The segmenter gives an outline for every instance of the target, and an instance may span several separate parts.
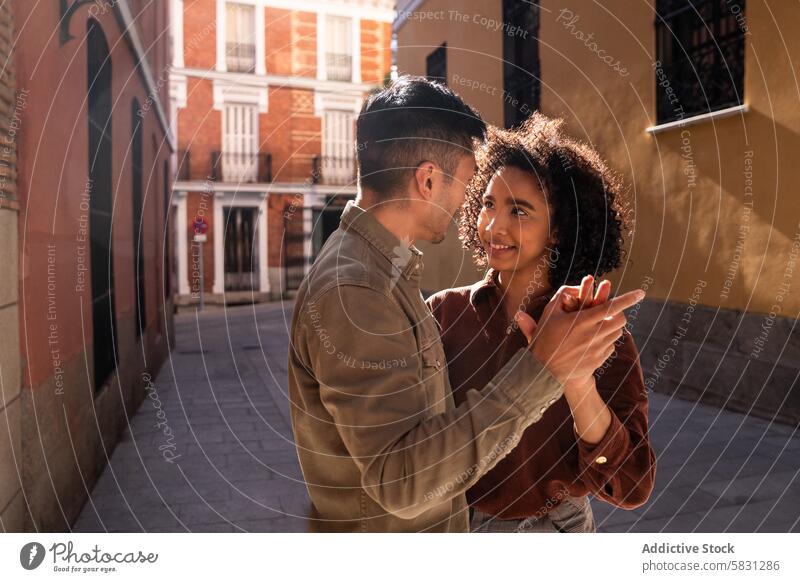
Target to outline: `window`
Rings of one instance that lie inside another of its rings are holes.
[[[347,17],[326,15],[326,45],[325,62],[327,79],[332,80],[349,82],[352,78],[353,45],[352,41],[353,37],[352,20]]]
[[[258,107],[254,105],[240,104],[226,104],[223,110],[222,179],[226,182],[255,182],[257,177],[259,140],[258,135]]]
[[[439,82],[443,84],[447,84],[447,43],[445,42],[435,50],[427,56],[426,63],[426,76],[429,80]]]
[[[134,99],[132,105],[132,124],[131,147],[132,171],[132,208],[133,230],[133,261],[134,283],[134,321],[136,328],[136,338],[140,337],[147,324],[145,305],[145,277],[142,227],[143,219],[142,172],[143,163],[142,140],[142,120],[139,114],[140,108],[138,100]]]
[[[107,41],[98,22],[90,18],[88,22],[87,41],[88,82],[87,93],[88,111],[89,213],[91,280],[93,365],[95,390],[100,389],[116,367],[116,312],[115,305],[112,230],[112,68]]]
[[[656,7],[656,71],[657,123],[664,123],[743,104],[744,56],[744,38],[746,29],[743,24],[745,0],[658,0]]]
[[[322,182],[326,184],[345,185],[352,185],[355,179],[355,167],[353,151],[355,115],[349,111],[342,111],[330,110],[323,113],[323,152],[321,172]]]
[[[538,33],[539,25],[539,3],[515,0],[503,0],[503,43],[504,123],[508,129],[522,122],[539,106],[540,94],[540,70]]]
[[[228,2],[226,6],[226,56],[227,70],[233,72],[254,73],[256,66],[255,6]]]

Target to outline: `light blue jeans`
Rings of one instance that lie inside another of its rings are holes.
[[[580,497],[568,497],[564,498],[560,504],[541,517],[531,517],[523,519],[501,520],[476,509],[471,520],[471,531],[478,533],[489,533],[493,532],[510,533],[540,533],[544,532],[555,533],[588,533],[597,532],[588,496]]]

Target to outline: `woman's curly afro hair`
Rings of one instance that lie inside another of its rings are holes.
[[[594,149],[565,135],[562,130],[563,120],[549,118],[535,111],[523,124],[512,130],[490,129],[488,141],[476,154],[478,170],[468,187],[464,206],[459,219],[459,233],[464,248],[471,250],[478,266],[487,267],[487,257],[478,235],[477,221],[483,206],[482,198],[492,177],[503,167],[515,167],[531,174],[544,194],[551,212],[550,224],[557,240],[555,247],[550,253],[549,283],[554,289],[566,284],[575,285],[588,273],[597,278],[619,267],[623,256],[623,234],[627,228],[626,211],[621,200],[621,181],[604,163]]]

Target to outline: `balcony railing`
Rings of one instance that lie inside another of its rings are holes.
[[[233,152],[222,152],[214,151],[211,160],[212,171],[211,176],[213,180],[217,181],[237,183],[272,183],[272,161],[271,154],[245,154]]]
[[[348,54],[326,53],[326,75],[328,80],[341,81],[349,82],[352,78],[352,55]]]
[[[231,42],[226,42],[226,58],[227,70],[231,72],[251,73],[255,73],[255,63],[256,53],[254,44]]]
[[[312,182],[315,184],[338,185],[350,185],[355,183],[356,179],[356,167],[354,158],[317,156],[313,159],[312,170]]]

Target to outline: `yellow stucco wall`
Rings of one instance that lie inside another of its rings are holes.
[[[612,278],[623,290],[647,284],[650,297],[715,306],[796,317],[800,304],[800,285],[792,259],[796,257],[800,236],[800,202],[795,191],[800,178],[800,73],[800,12],[788,2],[748,2],[745,74],[746,113],[649,135],[644,129],[655,124],[655,50],[654,15],[647,3],[616,0],[542,1],[540,43],[542,79],[542,112],[566,118],[569,131],[594,145],[626,181],[636,229],[629,243],[629,260]],[[424,73],[425,54],[447,39],[449,77],[472,78],[502,88],[501,34],[484,25],[453,21],[443,0],[429,0],[419,10],[445,10],[444,20],[410,21],[398,31],[398,64],[401,72]],[[502,122],[502,98],[451,80],[450,84],[494,123]],[[446,246],[428,251],[428,262],[447,265],[461,262],[453,239]],[[458,10],[499,18],[501,2],[460,2]],[[595,50],[620,62],[616,69],[601,60]],[[578,34],[592,35],[596,45],[588,47]],[[576,22],[560,11],[565,8],[580,18]],[[444,283],[443,277],[427,279],[434,286]],[[407,47],[427,45],[425,50]]]
[[[454,2],[450,0],[427,0],[414,13],[414,17],[398,31],[397,65],[400,73],[425,76],[426,70],[426,56],[444,42],[448,42],[448,84],[468,102],[479,110],[484,119],[494,124],[502,124],[503,112],[502,95],[502,37],[498,34],[487,34],[487,27],[502,20],[501,3],[473,0]],[[425,269],[422,276],[422,288],[431,291],[473,283],[481,276],[472,263],[470,255],[462,250],[454,223],[445,241],[437,245],[418,243],[425,256]]]
[[[636,229],[630,245],[630,261],[615,277],[622,288],[633,288],[651,276],[650,297],[687,302],[693,297],[707,305],[767,313],[778,303],[783,315],[796,316],[800,301],[798,294],[779,289],[781,284],[794,278],[794,267],[788,261],[793,239],[799,235],[800,203],[795,199],[794,186],[800,177],[800,166],[792,159],[800,153],[797,71],[800,54],[796,33],[800,28],[800,13],[783,2],[748,2],[744,96],[750,111],[742,115],[687,126],[652,135],[643,130],[655,123],[654,18],[646,4],[611,0],[601,5],[586,1],[560,3],[543,1],[540,35],[542,50],[543,112],[567,118],[571,132],[594,144],[626,179],[635,211]],[[594,35],[598,46],[621,61],[631,74],[623,76],[604,63],[576,37],[575,30]],[[568,29],[560,9],[566,6],[581,19]],[[746,186],[752,187],[752,195],[745,196]]]

